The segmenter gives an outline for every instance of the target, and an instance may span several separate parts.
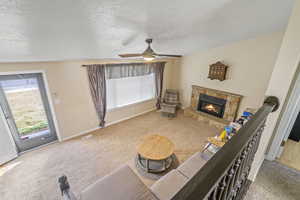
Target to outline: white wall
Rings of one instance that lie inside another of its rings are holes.
[[[6,121],[5,117],[0,107],[0,165],[1,165],[16,157],[17,155],[16,147],[14,143],[7,124]]]
[[[203,52],[199,52],[189,55],[183,57],[180,69],[180,86],[182,97],[184,107],[189,106],[191,97],[191,86],[196,85],[225,91],[242,95],[244,96],[241,103],[240,112],[246,108],[246,107],[259,108],[262,104],[267,87],[278,53],[283,35],[282,31],[253,39],[242,41],[225,46],[213,49]],[[227,65],[229,65],[228,77],[226,81],[211,80],[207,78],[210,65],[218,61],[222,61]]]
[[[98,120],[90,94],[87,76],[85,68],[80,66],[83,64],[114,62],[112,61],[107,61],[97,60],[93,61],[76,61],[54,62],[44,62],[22,63],[0,63],[0,72],[24,71],[29,70],[45,70],[46,72],[52,99],[60,101],[58,103],[54,103],[54,108],[58,122],[59,131],[62,139],[70,138],[87,131],[92,130],[98,127]],[[147,111],[155,109],[155,101],[153,100],[117,109],[107,113],[107,117],[106,119],[108,125],[123,119],[128,118]],[[173,88],[173,81],[175,70],[177,67],[177,61],[171,60],[166,64],[164,82],[164,87]]]
[[[265,157],[265,153],[277,123],[278,123],[281,110],[288,93],[290,87],[299,63],[300,59],[300,0],[297,0],[294,7],[293,12],[290,18],[288,26],[285,34],[283,40],[277,60],[265,95],[273,95],[278,97],[281,103],[279,110],[269,116],[264,133],[263,133],[261,141],[254,161],[251,174],[251,178],[254,179]]]

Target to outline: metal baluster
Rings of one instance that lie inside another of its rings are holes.
[[[234,196],[235,190],[235,186],[237,173],[239,165],[239,160],[238,158],[235,162],[233,167],[234,171],[234,172],[232,180],[232,185],[231,190],[229,194],[230,198],[229,199]]]
[[[218,187],[216,187],[210,195],[209,198],[209,200],[217,200],[217,195]]]
[[[236,172],[234,178],[234,186],[232,192],[233,190],[232,194],[234,198],[235,197],[237,193],[238,187],[237,189],[237,184],[239,177],[239,172],[241,164],[241,157],[239,156],[236,163]]]
[[[234,182],[234,179],[233,179],[235,172],[234,166],[232,166],[229,171],[228,173],[228,177],[229,181],[228,181],[229,183],[227,189],[226,196],[227,194],[226,199],[229,199],[233,186]]]
[[[247,179],[248,175],[248,172],[250,168],[249,165],[251,155],[253,147],[255,143],[255,139],[253,138],[246,148],[245,155],[246,153],[245,157],[246,156],[243,168],[243,172],[242,175],[243,179]]]
[[[247,152],[247,148],[245,148],[242,153],[241,158],[242,163],[241,164],[239,172],[238,171],[239,175],[238,173],[237,187],[239,190],[242,186],[242,184],[244,180],[243,175],[243,173],[245,169],[245,165]]]
[[[228,185],[226,179],[227,181],[227,176],[228,176],[226,173],[221,182],[220,192],[219,199],[220,200],[225,200],[226,198],[226,189]]]
[[[213,196],[214,198],[212,199],[217,200],[217,197],[219,188],[218,185],[214,191],[214,195]]]
[[[253,161],[254,155],[255,157],[256,149],[255,151],[258,141],[258,134],[255,134],[252,139],[251,142],[250,142],[248,147],[249,151],[249,155],[247,159],[247,164],[245,172],[246,170],[246,174],[248,174],[251,168],[251,166]]]

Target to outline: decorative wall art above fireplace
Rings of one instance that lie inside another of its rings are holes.
[[[226,75],[228,67],[228,66],[219,61],[220,62],[213,63],[215,64],[210,65],[208,78],[212,80],[216,79],[222,81],[224,81],[226,79]]]

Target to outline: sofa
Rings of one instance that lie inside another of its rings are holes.
[[[111,173],[105,176],[86,188],[80,193],[79,200],[150,200],[170,200],[201,168],[206,162],[202,157],[200,152],[197,152],[184,162],[176,169],[172,170],[162,177],[157,181],[149,188],[146,186],[129,166],[125,165],[122,166]],[[63,200],[78,200],[75,196],[71,191],[67,181],[65,178],[65,184],[64,181],[60,179],[60,186],[62,193]]]

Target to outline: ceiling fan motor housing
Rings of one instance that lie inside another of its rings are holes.
[[[145,40],[147,44],[148,42],[149,46],[151,44],[153,40],[150,38],[149,38]]]
[[[145,40],[148,45],[147,49],[141,54],[122,54],[118,56],[125,57],[140,57],[140,56],[146,59],[151,59],[151,60],[157,56],[172,57],[181,57],[181,55],[177,55],[163,54],[159,54],[155,53],[153,49],[151,48],[152,38],[148,38]]]

